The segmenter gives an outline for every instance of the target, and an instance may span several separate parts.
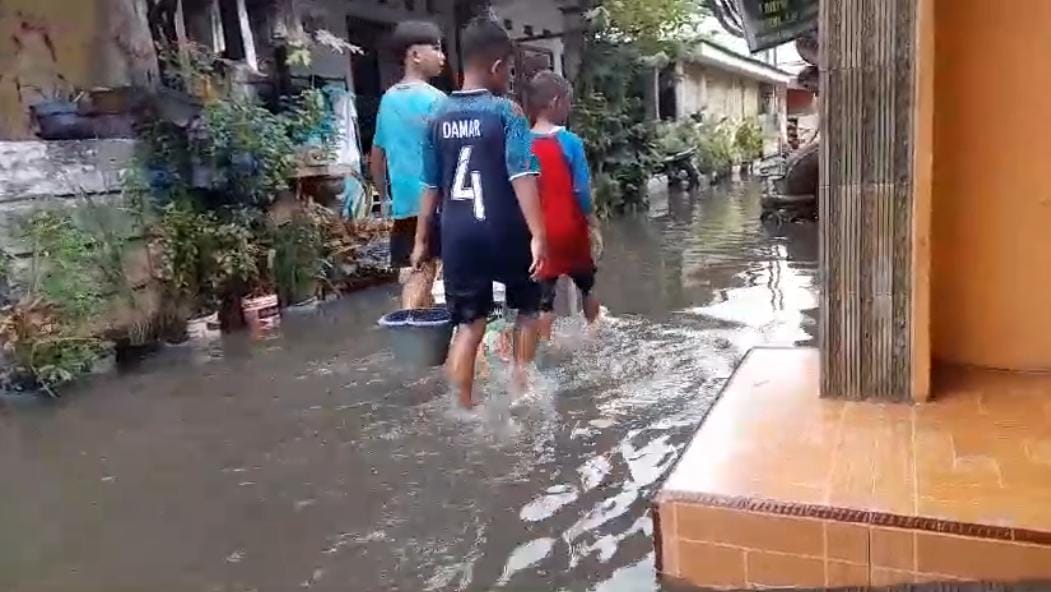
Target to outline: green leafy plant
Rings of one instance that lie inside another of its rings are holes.
[[[637,97],[642,95],[639,74],[642,58],[637,48],[597,41],[589,45],[585,60],[586,67],[577,81],[572,127],[583,138],[593,175],[603,181],[595,184],[596,211],[603,216],[641,209],[647,206],[645,188],[648,180],[660,166],[657,148],[657,131],[655,123],[647,121],[642,103]]]
[[[212,220],[198,211],[188,200],[178,200],[165,205],[152,229],[152,248],[158,255],[158,277],[164,285],[165,297],[175,309],[186,318],[192,315],[205,312],[216,305],[215,299],[207,273],[206,250],[209,244],[208,239],[213,228]]]
[[[741,157],[746,161],[751,161],[761,159],[764,147],[764,137],[759,121],[755,118],[749,118],[742,122],[737,129],[735,133],[735,145]]]
[[[268,247],[261,242],[250,224],[243,217],[220,221],[213,213],[203,215],[207,225],[206,233],[203,239],[206,255],[206,272],[212,293],[221,298],[240,295],[265,290],[268,282],[264,275],[268,256]]]
[[[332,160],[335,155],[341,135],[336,122],[330,99],[335,90],[308,89],[294,99],[285,101],[285,110],[282,114],[287,135],[294,145],[316,149],[324,160]]]
[[[183,91],[188,94],[204,98],[212,98],[225,60],[205,45],[191,41],[180,43],[160,43],[156,47],[162,80],[167,87]]]
[[[286,121],[281,117],[250,101],[221,100],[210,103],[204,110],[200,126],[191,136],[191,150],[201,163],[212,171],[212,189],[241,205],[264,206],[271,203],[277,193],[288,188],[288,182],[296,169],[295,146],[288,134]]]
[[[699,170],[703,173],[719,178],[728,174],[739,157],[734,137],[732,124],[727,121],[714,122],[706,121],[699,125],[699,133],[700,143],[697,157]]]
[[[30,294],[44,298],[59,310],[63,317],[74,323],[86,322],[102,311],[104,301],[102,287],[94,267],[97,242],[90,234],[77,227],[70,214],[50,211],[39,211],[29,218],[24,237],[30,244],[32,253]]]
[[[287,222],[277,227],[274,232],[274,254],[273,271],[279,295],[283,303],[290,305],[297,304],[317,295],[320,282],[324,280],[326,261],[324,257],[325,237],[317,222],[307,212],[299,212]]]
[[[645,53],[654,54],[664,50],[677,41],[694,35],[694,31],[708,11],[702,3],[691,0],[602,0],[587,14],[598,32],[616,42],[634,44]]]
[[[291,36],[286,39],[287,54],[286,63],[291,66],[301,66],[307,69],[313,62],[313,48],[325,48],[340,55],[347,54],[361,54],[363,50],[359,47],[325,29],[317,29],[310,33],[303,31]]]
[[[104,344],[94,333],[93,321],[103,310],[105,301],[97,266],[98,243],[94,237],[78,227],[68,213],[43,211],[33,214],[27,221],[23,237],[31,247],[32,257],[25,283],[25,295],[19,302],[5,307],[0,315],[0,342],[16,371],[54,397],[56,388],[88,372],[104,350]]]

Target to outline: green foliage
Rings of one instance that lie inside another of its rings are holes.
[[[125,191],[135,196],[143,208],[153,204],[166,204],[187,192],[190,185],[191,170],[190,144],[185,130],[169,122],[157,120],[146,123],[140,128],[139,135],[140,139],[136,165],[124,179]]]
[[[296,166],[296,148],[288,133],[285,119],[250,101],[221,100],[206,105],[199,128],[191,139],[192,152],[202,164],[209,167],[212,173],[212,188],[240,205],[263,206],[270,204],[277,193],[288,188],[288,180],[293,176]]]
[[[237,212],[226,220],[221,220],[213,213],[204,213],[202,219],[205,230],[202,240],[205,257],[206,275],[212,293],[221,298],[250,292],[260,287],[260,282],[266,282],[265,276],[268,247],[254,230],[248,215],[243,212]]]
[[[731,122],[723,120],[718,122],[706,121],[699,125],[700,142],[698,153],[698,169],[703,173],[720,177],[728,174],[739,157],[734,138],[734,128]]]
[[[102,341],[93,334],[92,324],[103,309],[104,302],[102,286],[97,269],[99,245],[93,236],[77,227],[70,214],[42,211],[32,215],[27,222],[23,236],[32,248],[32,261],[26,284],[26,294],[24,300],[5,308],[0,316],[0,342],[16,370],[54,396],[56,388],[88,372],[104,350]]]
[[[204,254],[210,230],[210,220],[204,216],[187,200],[178,200],[165,205],[153,229],[154,238],[152,247],[159,254],[157,276],[165,285],[166,297],[173,307],[187,317],[196,313],[202,313],[215,304],[215,298],[211,293]]]
[[[738,154],[732,124],[728,122],[701,121],[697,118],[662,124],[660,129],[658,144],[662,156],[669,157],[690,150],[694,151],[694,162],[699,172],[717,177],[729,173],[738,158]]]
[[[742,122],[735,132],[735,145],[742,158],[746,161],[751,161],[761,159],[763,154],[764,146],[764,137],[759,121],[755,118],[749,118]]]
[[[319,149],[323,157],[328,160],[333,159],[341,136],[332,110],[330,101],[335,93],[343,91],[308,89],[294,99],[285,102],[285,110],[282,115],[285,123],[286,133],[295,145],[313,147]]]
[[[188,41],[181,44],[175,43],[157,44],[157,54],[163,82],[169,88],[180,90],[188,94],[203,97],[211,94],[220,77],[220,72],[225,60],[206,46],[196,42]]]
[[[102,311],[104,302],[101,282],[94,268],[97,244],[94,237],[77,227],[69,214],[50,211],[39,211],[29,218],[24,237],[31,244],[32,254],[31,281],[28,289],[31,296],[43,298],[56,307],[65,319],[72,323],[84,323]]]
[[[299,212],[287,222],[277,227],[274,232],[274,252],[273,271],[279,296],[286,305],[297,304],[316,295],[319,282],[323,280],[326,265],[324,257],[325,237],[321,227],[307,212]]]
[[[190,199],[181,199],[165,206],[152,229],[153,250],[158,253],[158,279],[163,283],[165,294],[182,319],[219,309],[224,301],[238,298],[246,294],[268,288],[271,253],[272,231],[265,216],[243,209],[211,211],[202,209]]]
[[[572,124],[574,129],[584,140],[589,162],[596,179],[594,186],[596,211],[602,216],[643,209],[646,205],[645,185],[659,165],[656,144],[656,125],[646,121],[642,103],[637,97],[642,95],[638,78],[641,57],[636,47],[594,41],[589,47],[584,62],[586,66],[577,81],[576,100]]]
[[[659,152],[665,158],[691,150],[697,151],[701,143],[700,125],[695,121],[688,119],[672,122],[662,122],[658,127],[656,145]]]
[[[694,0],[601,0],[591,14],[595,25],[599,32],[615,41],[632,43],[646,54],[650,55],[667,50],[669,46],[679,40],[694,36],[695,27],[708,12],[701,2]]]
[[[32,344],[28,353],[23,359],[31,370],[34,377],[52,397],[57,396],[55,389],[76,379],[91,371],[94,365],[105,352],[104,343],[92,337],[63,337],[39,340]]]
[[[300,66],[304,68],[309,68],[312,62],[314,48],[324,48],[341,55],[346,54],[360,54],[364,51],[359,47],[325,29],[316,29],[310,33],[304,32],[300,34],[289,36],[286,40],[287,55],[286,62],[289,66]]]

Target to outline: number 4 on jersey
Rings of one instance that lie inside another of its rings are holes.
[[[461,148],[456,171],[451,196],[452,200],[464,201],[469,200],[473,202],[474,216],[479,220],[485,220],[485,210],[481,174],[477,171],[468,171],[473,147],[468,145]]]

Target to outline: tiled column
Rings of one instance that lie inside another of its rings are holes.
[[[915,282],[917,245],[927,237],[914,231],[917,129],[917,70],[919,16],[928,2],[913,0],[822,0],[820,25],[822,150],[820,200],[821,259],[824,281],[822,296],[821,383],[822,397],[903,401],[925,397],[926,385],[917,375],[927,371],[922,336],[927,329],[915,319],[917,299],[923,298],[926,279]]]

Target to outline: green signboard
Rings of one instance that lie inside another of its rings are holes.
[[[819,0],[736,0],[746,37],[751,51],[756,52],[788,42],[817,28],[819,12]]]

